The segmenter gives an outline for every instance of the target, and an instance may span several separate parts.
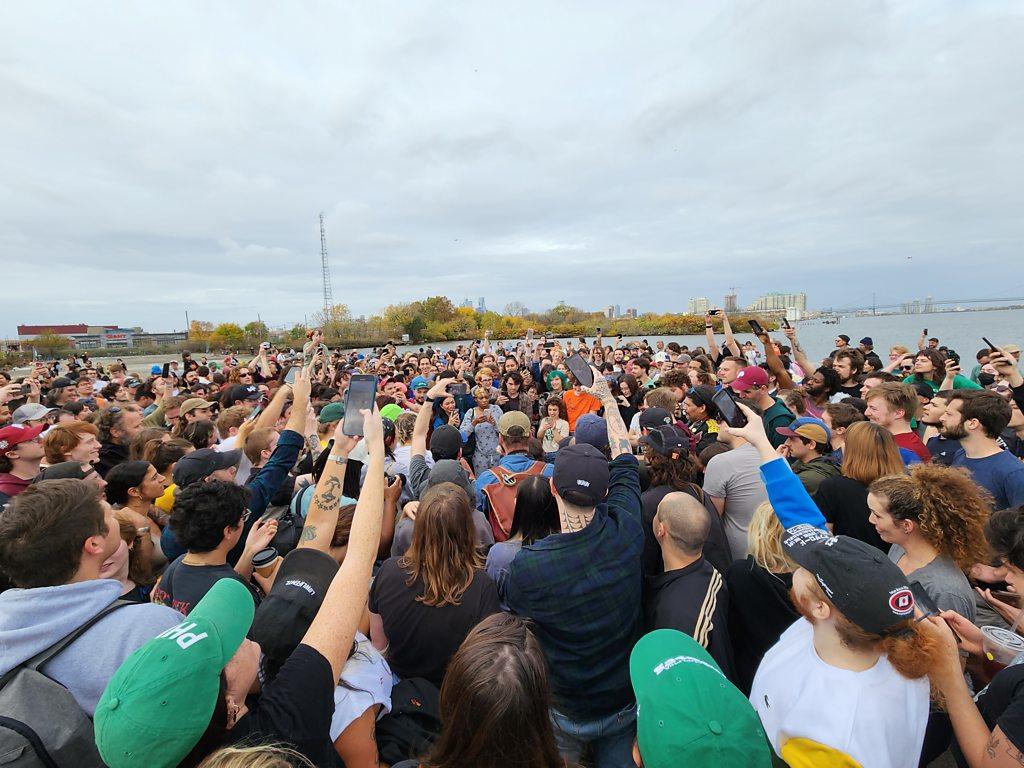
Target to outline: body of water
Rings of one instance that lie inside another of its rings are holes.
[[[842,318],[838,324],[827,324],[820,320],[803,321],[796,324],[799,339],[812,360],[826,356],[834,347],[834,340],[838,334],[849,335],[853,347],[865,336],[873,338],[875,351],[886,362],[889,346],[901,344],[915,351],[922,330],[927,327],[928,335],[939,338],[940,343],[958,351],[965,361],[974,360],[975,353],[985,346],[981,336],[986,336],[996,344],[1017,343],[1024,347],[1024,309],[934,313],[914,315],[848,316]],[[668,336],[624,337],[623,342],[647,340],[653,344],[656,340],[673,341],[691,347],[707,345],[703,335]],[[164,355],[125,358],[130,371],[147,376],[152,365],[162,363],[173,358]],[[469,342],[439,342],[430,346],[446,350]],[[755,339],[751,333],[735,333],[739,343]],[[420,349],[427,344],[398,346],[400,352]],[[94,358],[95,363],[104,365],[117,359],[112,357]],[[769,333],[774,338],[785,341],[781,330]],[[220,355],[209,354],[209,360],[220,360]],[[201,353],[193,349],[193,356],[199,360]],[[721,343],[723,334],[718,333],[715,338]],[[506,340],[506,346],[516,343]]]

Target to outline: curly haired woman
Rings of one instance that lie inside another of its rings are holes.
[[[877,479],[869,485],[868,506],[871,511],[869,519],[882,539],[892,545],[888,555],[912,581],[918,581],[940,610],[953,610],[973,620],[975,613],[974,593],[963,571],[986,559],[984,528],[990,505],[984,493],[965,471],[933,464],[921,464],[913,467],[908,475],[891,475]]]

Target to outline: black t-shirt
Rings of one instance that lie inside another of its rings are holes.
[[[169,565],[151,594],[152,602],[169,606],[185,615],[201,600],[216,582],[224,578],[232,578],[246,585],[252,594],[257,607],[260,603],[262,596],[261,592],[237,573],[230,565],[191,565],[183,563],[185,555],[181,555]]]
[[[381,566],[373,582],[369,598],[369,610],[381,616],[388,643],[388,664],[400,678],[421,677],[440,687],[448,663],[471,629],[484,618],[500,611],[497,589],[491,578],[482,570],[475,570],[473,580],[457,605],[429,606],[416,599],[423,594],[422,577],[407,586],[409,573],[398,565],[400,558],[392,557]]]
[[[998,672],[987,688],[979,697],[977,701],[978,708],[990,730],[998,726],[1018,751],[1024,752],[1024,664],[1016,664]]]
[[[745,559],[734,562],[726,574],[726,581],[729,592],[729,630],[733,643],[733,650],[739,688],[748,695],[757,669],[766,653],[778,640],[781,635],[799,616],[789,597],[792,581],[792,573],[772,574],[756,564],[752,555]]]
[[[644,533],[644,547],[642,555],[642,572],[645,577],[652,577],[662,573],[664,569],[661,550],[653,531],[653,522],[659,504],[668,493],[677,492],[674,488],[667,486],[658,486],[647,489],[641,494],[642,510],[642,526]],[[704,558],[723,574],[727,569],[733,560],[721,517],[706,496],[696,485],[685,491],[703,503],[708,510],[711,521],[711,527],[703,549]],[[647,466],[641,462],[642,467]]]
[[[858,481],[844,476],[838,476],[825,479],[812,498],[827,521],[832,524],[834,535],[846,535],[872,545],[884,552],[888,553],[890,545],[882,540],[868,518],[870,513],[867,503],[868,488]]]
[[[729,680],[735,680],[735,674],[732,649],[729,639],[728,622],[729,597],[723,577],[707,560],[702,557],[690,565],[648,578],[645,583],[645,602],[644,607],[645,631],[649,632],[658,629],[674,629],[690,636],[707,649]]]
[[[861,384],[855,381],[853,384],[837,387],[836,393],[843,393],[850,397],[859,398],[861,397]]]
[[[228,733],[229,744],[287,743],[307,757],[319,768],[336,768],[344,765],[333,746],[329,733],[334,709],[334,682],[330,662],[315,649],[307,645],[299,644],[272,681],[265,685],[257,703]]]

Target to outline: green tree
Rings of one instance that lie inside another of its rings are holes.
[[[215,339],[218,345],[230,348],[234,348],[242,346],[245,340],[245,334],[242,328],[238,325],[234,323],[221,323],[214,329],[212,342],[213,344]]]
[[[261,342],[265,340],[269,337],[269,329],[262,321],[251,321],[244,326],[243,330],[246,342],[251,344]]]
[[[30,343],[35,350],[44,356],[49,357],[54,357],[64,351],[74,348],[74,341],[69,337],[51,332],[46,332],[35,337]]]
[[[428,297],[421,302],[421,311],[423,319],[428,324],[433,322],[440,323],[444,323],[448,322],[454,318],[456,309],[450,299],[444,296]]]

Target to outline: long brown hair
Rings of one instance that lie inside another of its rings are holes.
[[[466,492],[455,483],[441,483],[427,490],[420,502],[414,526],[410,548],[398,564],[411,575],[406,585],[411,586],[420,577],[423,582],[423,594],[416,599],[427,605],[438,607],[448,604],[457,605],[473,580],[475,571],[482,565],[476,549],[475,533],[471,516],[473,512]]]
[[[921,534],[936,550],[954,560],[961,569],[968,570],[974,563],[985,562],[988,554],[984,534],[984,527],[989,515],[990,503],[966,470],[931,464],[919,464],[912,468],[909,475],[894,475],[881,478],[873,482],[869,488],[870,493],[885,500],[889,514],[896,520],[911,520],[917,524]]]
[[[429,756],[421,764],[426,768],[562,768],[565,764],[558,751],[549,714],[551,700],[547,668],[542,650],[527,621],[514,615],[498,613],[483,620],[472,630],[453,657],[444,678],[440,694],[441,732]]]
[[[841,472],[843,476],[856,480],[866,486],[883,476],[904,473],[905,467],[899,452],[899,448],[892,434],[883,427],[871,422],[857,422],[849,426],[846,431]]]

